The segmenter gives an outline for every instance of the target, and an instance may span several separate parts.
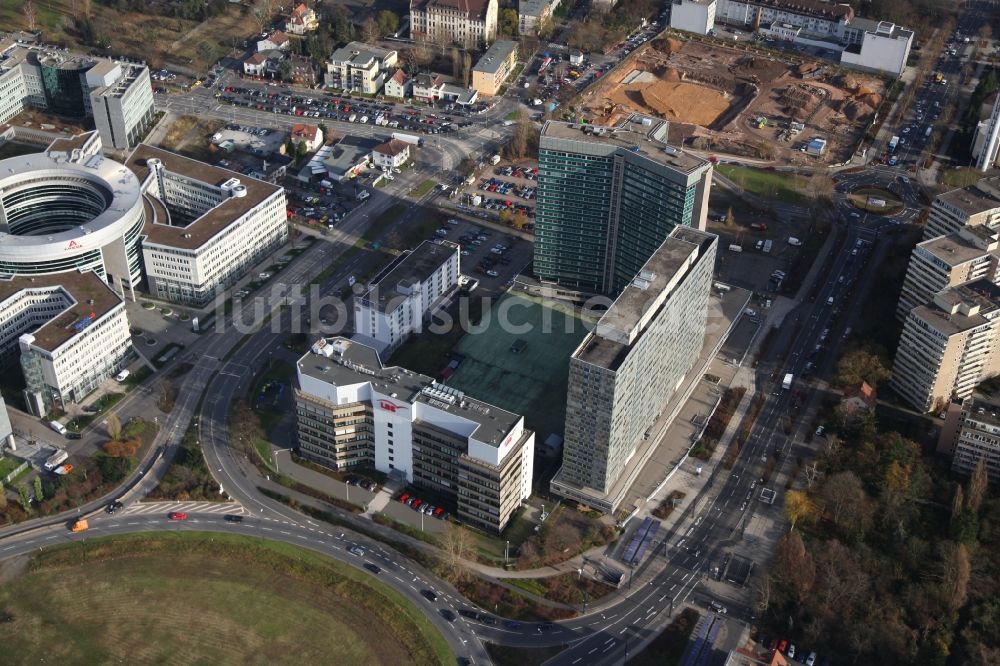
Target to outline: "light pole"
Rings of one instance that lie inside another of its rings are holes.
[[[505,566],[509,564],[509,544],[510,544],[509,540],[506,541],[505,550]]]

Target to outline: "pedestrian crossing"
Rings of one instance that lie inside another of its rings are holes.
[[[171,502],[138,502],[123,509],[122,514],[129,515],[167,514],[173,512],[177,512],[193,514],[214,514],[218,515],[231,514],[243,515],[248,513],[244,507],[238,502],[200,502],[196,501],[182,502]]]

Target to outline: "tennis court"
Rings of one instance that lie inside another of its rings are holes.
[[[521,294],[508,293],[491,309],[489,322],[484,317],[483,326],[463,336],[453,353],[465,358],[446,383],[479,399],[525,416],[526,426],[536,431],[539,443],[551,432],[563,433],[569,357],[588,331],[587,324],[565,305]]]

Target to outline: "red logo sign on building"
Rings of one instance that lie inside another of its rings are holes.
[[[71,240],[67,246],[66,248],[67,250],[80,249],[82,248],[82,246],[74,240]]]
[[[406,409],[404,406],[396,404],[388,400],[380,399],[379,402],[379,407],[387,411],[394,413],[402,409]]]

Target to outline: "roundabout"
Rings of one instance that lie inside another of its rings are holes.
[[[846,197],[852,206],[864,212],[886,216],[896,215],[904,210],[906,206],[901,198],[889,190],[884,188],[871,186],[862,186],[847,193]]]

